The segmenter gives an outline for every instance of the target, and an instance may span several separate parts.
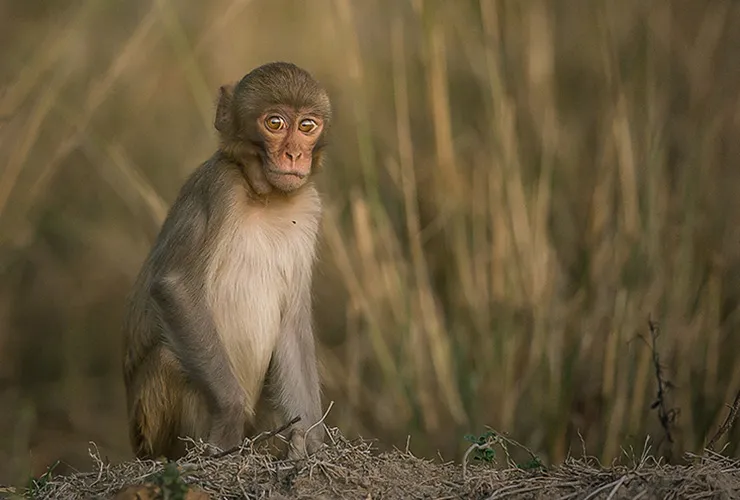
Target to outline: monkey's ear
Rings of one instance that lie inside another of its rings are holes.
[[[234,85],[232,84],[225,85],[222,85],[219,89],[219,97],[214,126],[222,135],[231,135],[233,130],[234,121],[232,104]]]

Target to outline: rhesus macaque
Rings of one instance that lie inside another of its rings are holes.
[[[291,429],[288,458],[297,458],[315,451],[325,439],[322,424],[305,433],[321,416],[320,387],[312,328],[311,278],[321,211],[321,202],[310,176],[321,164],[332,108],[326,91],[304,70],[290,63],[270,63],[254,69],[236,84],[221,86],[215,121],[221,145],[213,156],[194,171],[181,189],[142,268],[130,296],[124,324],[125,350],[124,369],[131,445],[138,458],[179,457],[186,451],[181,436],[201,439],[224,450],[237,446],[256,428],[263,406],[280,422],[302,417]]]

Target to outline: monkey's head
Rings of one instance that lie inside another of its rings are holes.
[[[255,190],[263,194],[275,189],[286,193],[296,190],[306,183],[312,171],[320,165],[322,151],[326,143],[326,136],[331,120],[331,106],[327,92],[308,72],[291,63],[277,62],[263,65],[253,70],[234,85],[221,86],[215,122],[215,127],[220,133],[223,150],[247,169],[247,175]],[[258,166],[257,171],[248,171]]]

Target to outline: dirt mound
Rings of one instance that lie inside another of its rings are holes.
[[[666,465],[646,454],[629,459],[630,465],[601,466],[594,459],[569,459],[558,467],[546,468],[536,463],[527,470],[513,464],[496,466],[488,463],[463,465],[422,459],[406,451],[377,453],[367,440],[347,440],[337,429],[329,429],[331,443],[307,460],[296,462],[280,460],[262,451],[243,449],[218,458],[204,456],[204,446],[194,443],[189,455],[176,463],[134,461],[113,465],[104,463],[96,451],[91,450],[95,471],[67,476],[41,478],[27,494],[33,498],[76,499],[184,499],[235,498],[392,499],[411,498],[442,499],[465,498],[549,499],[558,498],[600,499],[740,498],[740,462],[712,452],[690,457],[691,465]]]

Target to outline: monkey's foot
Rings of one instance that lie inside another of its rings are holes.
[[[294,429],[289,440],[287,458],[290,460],[304,459],[318,451],[323,443],[321,439],[316,437],[313,433],[307,437],[306,432],[302,429]]]
[[[298,460],[307,458],[308,454],[306,443],[305,434],[304,430],[294,429],[291,435],[288,447],[288,452],[287,456],[288,460]]]

